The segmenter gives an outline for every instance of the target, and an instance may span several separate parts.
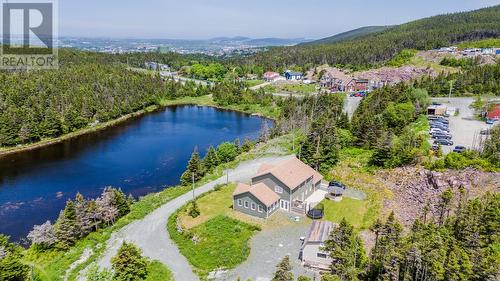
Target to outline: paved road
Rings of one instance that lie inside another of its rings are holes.
[[[257,89],[273,84],[270,82],[266,82],[259,84],[249,88],[251,90],[259,90]]]
[[[141,248],[144,255],[152,259],[159,260],[170,268],[173,273],[175,280],[186,281],[199,280],[193,272],[187,260],[179,251],[175,244],[170,238],[166,228],[168,218],[178,209],[191,200],[193,195],[189,192],[165,204],[141,220],[133,222],[112,235],[107,242],[107,248],[99,262],[100,268],[109,268],[111,259],[116,253],[123,241],[127,241],[132,242]],[[241,163],[237,168],[229,171],[229,181],[249,181],[252,176],[256,173],[261,164],[266,163],[276,163],[290,156],[277,156],[273,157],[262,158]],[[226,182],[226,176],[223,177],[195,189],[195,197],[210,190],[217,184],[222,184]]]
[[[344,111],[348,113],[349,118],[351,119],[355,111],[358,107],[362,99],[362,97],[352,97],[347,94],[346,102],[344,107]]]
[[[450,107],[456,107],[459,111],[459,116],[450,116],[449,121],[449,129],[452,136],[453,146],[442,146],[443,153],[450,153],[456,145],[462,145],[470,149],[478,148],[481,141],[484,140],[484,136],[479,135],[481,130],[489,127],[489,125],[484,122],[475,119],[474,112],[469,106],[475,98],[467,97],[458,97],[454,98],[433,98],[432,101],[442,103]]]

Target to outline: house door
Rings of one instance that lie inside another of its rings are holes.
[[[289,201],[283,200],[281,200],[280,203],[281,203],[280,207],[285,210],[289,210]]]

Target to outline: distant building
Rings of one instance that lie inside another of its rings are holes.
[[[322,249],[325,245],[325,241],[327,241],[330,233],[336,225],[328,221],[318,221],[313,221],[303,242],[300,254],[300,257],[304,266],[314,268],[321,270],[329,270],[332,263],[332,259],[328,253]]]
[[[286,70],[288,71],[285,71],[284,75],[287,80],[302,80],[304,76],[305,75],[301,72],[295,72],[290,70]]]
[[[269,72],[264,73],[263,78],[268,82],[274,82],[280,79],[281,75],[280,77],[279,73],[269,71]]]
[[[499,121],[500,119],[500,103],[498,104],[496,104],[491,107],[490,108],[487,112],[486,116],[487,120],[494,121]]]
[[[432,104],[434,105],[430,105],[427,109],[427,114],[430,115],[446,115],[447,109],[448,108],[444,105],[440,104]]]
[[[166,65],[167,64],[162,64],[154,62],[145,62],[145,64],[144,64],[146,69],[155,70],[166,71],[170,71],[170,66]]]
[[[353,79],[348,83],[346,88],[348,92],[367,91],[369,88],[369,80],[367,79]]]

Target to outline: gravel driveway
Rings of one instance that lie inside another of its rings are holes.
[[[166,228],[167,221],[170,215],[193,198],[191,191],[165,204],[151,213],[141,220],[135,221],[118,231],[112,234],[111,238],[107,241],[106,250],[99,261],[99,266],[103,268],[108,268],[111,266],[110,261],[124,241],[132,242],[142,249],[144,255],[152,259],[158,260],[168,266],[173,273],[175,280],[184,281],[198,280],[198,277],[193,273],[190,265],[187,260],[179,251],[174,243],[170,238]],[[261,164],[266,163],[275,164],[291,156],[277,156],[273,157],[262,158],[241,163],[237,168],[229,171],[229,181],[249,181],[252,176],[256,173]],[[226,181],[226,175],[220,178],[195,189],[195,195],[197,196],[210,190],[217,184],[224,184]]]
[[[303,219],[301,221],[291,225],[278,227],[271,229],[264,229],[253,237],[250,242],[251,251],[248,259],[243,263],[237,267],[229,271],[217,275],[216,280],[221,281],[231,281],[238,280],[238,276],[242,280],[266,281],[271,280],[276,269],[276,265],[287,255],[289,255],[295,278],[301,275],[308,276],[312,278],[313,274],[300,265],[299,254],[302,242],[300,241],[300,237],[305,236],[309,227],[309,222]],[[274,215],[283,216],[283,219],[289,219],[285,213],[279,213]]]
[[[355,111],[358,107],[362,99],[362,97],[352,97],[347,94],[346,103],[345,101],[344,111],[348,113],[349,118],[351,119]]]
[[[489,125],[484,122],[475,119],[474,112],[469,106],[475,99],[471,97],[458,97],[454,98],[433,98],[432,101],[442,103],[450,107],[456,107],[459,111],[459,116],[449,116],[449,130],[453,137],[454,146],[442,146],[443,153],[450,153],[456,145],[462,145],[470,149],[477,148],[484,136],[480,136],[480,131],[483,129],[489,128]]]

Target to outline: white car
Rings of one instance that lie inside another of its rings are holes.
[[[447,132],[442,130],[438,128],[431,128],[429,132],[430,136],[431,135],[434,133],[440,132],[439,133],[447,134]]]

